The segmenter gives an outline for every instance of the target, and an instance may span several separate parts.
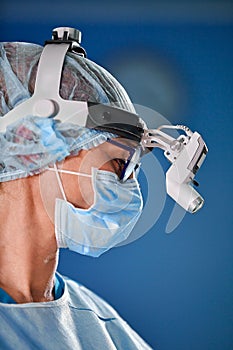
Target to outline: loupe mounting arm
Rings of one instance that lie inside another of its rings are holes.
[[[144,147],[153,148],[161,148],[164,152],[165,157],[173,164],[177,157],[184,147],[189,141],[193,133],[188,127],[181,125],[171,126],[173,125],[162,125],[156,129],[149,129],[145,130],[142,139],[142,143]],[[163,129],[173,129],[185,131],[186,135],[182,134],[177,138],[175,138],[166,133],[161,131]]]

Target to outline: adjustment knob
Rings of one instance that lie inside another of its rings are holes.
[[[82,35],[80,31],[74,28],[68,27],[57,27],[59,28],[54,28],[52,33],[53,37],[51,37],[55,40],[73,40],[77,42],[79,45],[81,42],[81,35]]]
[[[35,116],[44,117],[54,117],[58,112],[58,107],[56,102],[52,100],[48,99],[44,99],[36,102],[33,109],[33,112]]]

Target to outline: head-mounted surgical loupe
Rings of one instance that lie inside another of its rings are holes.
[[[7,126],[20,119],[32,115],[47,118],[53,118],[62,122],[67,122],[86,127],[111,132],[125,138],[137,141],[143,151],[150,150],[156,147],[163,149],[165,157],[172,163],[166,174],[166,183],[167,193],[179,204],[186,210],[192,213],[195,212],[202,207],[204,200],[192,186],[196,183],[194,178],[204,159],[208,150],[201,136],[196,132],[191,132],[187,127],[179,125],[175,126],[164,125],[156,129],[148,129],[144,120],[134,113],[115,107],[109,105],[80,101],[65,100],[60,96],[59,91],[63,65],[65,57],[68,51],[81,56],[86,57],[86,51],[80,46],[81,40],[81,34],[77,29],[66,27],[60,27],[53,30],[52,39],[45,42],[45,46],[41,55],[38,67],[35,85],[34,93],[27,101],[23,102],[2,117],[0,121],[0,132],[4,132]],[[169,128],[173,128],[185,132],[176,139],[164,131],[161,131]]]

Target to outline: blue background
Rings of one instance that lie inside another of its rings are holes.
[[[177,229],[168,235],[164,231],[174,202],[168,198],[164,209],[158,221],[148,233],[132,244],[114,249],[97,259],[86,257],[66,251],[61,252],[59,271],[79,281],[100,295],[115,307],[122,316],[152,347],[162,350],[193,350],[224,350],[233,349],[233,269],[232,246],[233,241],[232,218],[232,167],[233,53],[232,39],[233,35],[233,20],[232,1],[207,1],[203,4],[197,1],[120,1],[116,2],[74,1],[41,1],[37,3],[26,1],[1,1],[0,28],[0,41],[26,41],[40,43],[50,37],[52,27],[65,25],[81,29],[83,33],[83,45],[88,53],[88,57],[105,67],[117,77],[126,88],[135,103],[143,104],[157,110],[173,123],[182,123],[201,133],[209,147],[209,154],[197,178],[201,183],[200,191],[205,198],[205,205],[201,211],[194,215],[187,214]]]

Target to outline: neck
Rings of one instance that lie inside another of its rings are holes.
[[[49,301],[53,300],[53,296],[54,274],[57,266],[58,256],[57,246],[54,231],[54,227],[43,207],[43,204],[38,193],[38,184],[34,176],[29,186],[29,179],[27,179],[27,186],[24,186],[24,180],[18,180],[8,186],[6,185],[0,198],[0,216],[1,220],[0,235],[0,287],[12,297],[17,303],[40,302]]]

